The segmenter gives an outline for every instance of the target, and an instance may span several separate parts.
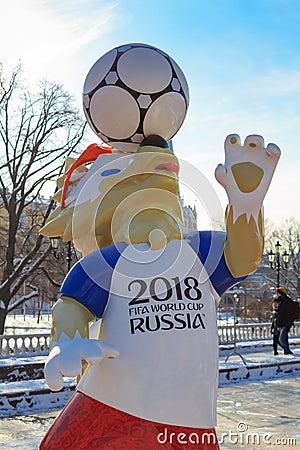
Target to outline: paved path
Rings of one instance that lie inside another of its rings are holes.
[[[300,378],[289,378],[253,383],[227,386],[219,389],[218,402],[218,424],[217,431],[222,450],[233,449],[253,449],[257,450],[264,449],[300,449],[300,395],[299,390]]]
[[[300,404],[300,396],[299,392],[300,378],[291,377],[285,379],[227,386],[219,389],[218,402],[218,423],[217,432],[220,443],[221,450],[235,450],[245,449],[249,450],[286,449],[300,450],[300,424],[299,420]],[[40,441],[56,416],[58,412],[53,411],[0,419],[0,448],[7,450],[17,449],[24,450],[37,450]]]
[[[218,423],[217,432],[220,443],[221,450],[245,449],[249,450],[272,449],[287,449],[300,450],[300,396],[299,392],[300,382],[299,374],[300,354],[299,338],[293,345],[294,356],[273,356],[271,344],[265,342],[255,346],[249,343],[238,349],[246,360],[248,368],[263,365],[260,369],[262,379],[251,382],[252,378],[244,376],[246,369],[239,357],[231,355],[226,364],[225,360],[232,348],[220,350],[220,381],[224,366],[232,369],[232,376],[225,378],[225,372],[222,380],[230,383],[219,388],[218,401]],[[7,450],[17,449],[24,450],[38,450],[39,443],[59,411],[53,410],[46,412],[35,412],[12,417],[0,418],[0,449]],[[2,390],[10,385],[19,385],[21,389],[25,389],[26,382],[22,382],[1,384]],[[233,383],[235,366],[240,379],[245,378],[248,382]],[[269,376],[274,376],[274,363],[280,364],[281,369],[276,374],[276,379],[266,380]],[[40,407],[48,408],[46,397],[41,403]],[[43,380],[35,380],[34,383],[43,383]]]

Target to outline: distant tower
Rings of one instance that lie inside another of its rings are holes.
[[[197,215],[196,206],[193,207],[189,205],[185,205],[183,197],[180,197],[180,201],[182,208],[184,221],[184,225],[188,228],[192,228],[197,229]]]

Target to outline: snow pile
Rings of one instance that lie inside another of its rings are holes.
[[[35,317],[28,315],[25,316],[21,315],[8,315],[6,320],[5,327],[5,334],[16,334],[40,332],[42,333],[45,332],[50,331],[52,323],[52,319],[51,315],[44,315],[39,318],[39,322],[37,316]]]

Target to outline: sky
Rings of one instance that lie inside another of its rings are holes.
[[[0,60],[7,69],[21,61],[27,78],[32,84],[43,77],[61,83],[71,92],[80,108],[83,83],[90,68],[99,57],[115,46],[131,42],[147,43],[165,51],[179,64],[188,81],[190,93],[190,104],[185,121],[173,140],[176,155],[195,166],[207,179],[219,198],[223,209],[228,198],[214,178],[214,169],[220,163],[224,163],[224,139],[228,134],[237,133],[243,139],[250,134],[261,134],[267,143],[274,142],[282,149],[282,155],[265,201],[265,216],[277,223],[287,218],[294,217],[300,221],[299,193],[300,189],[300,1],[293,0],[111,0],[1,0]],[[200,223],[206,221],[205,212],[199,197],[196,201]],[[183,193],[188,203],[193,203],[195,199],[183,186]]]

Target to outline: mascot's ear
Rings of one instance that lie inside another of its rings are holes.
[[[150,146],[162,148],[169,148],[169,146],[166,140],[160,136],[156,135],[150,135],[144,139],[140,145],[140,147]]]
[[[79,157],[69,168],[66,173],[64,183],[61,199],[61,204],[60,208],[63,209],[65,204],[65,200],[70,178],[74,170],[80,166],[86,163],[91,162],[96,160],[100,154],[105,154],[112,153],[113,148],[111,147],[100,146],[97,144],[90,144],[83,152]]]

